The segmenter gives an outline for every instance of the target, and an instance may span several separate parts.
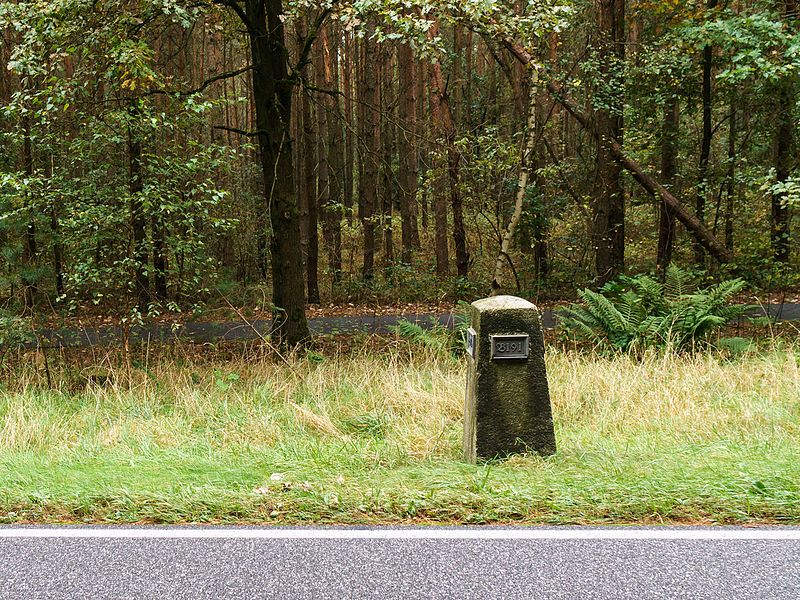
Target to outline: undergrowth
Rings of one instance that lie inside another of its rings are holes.
[[[598,351],[640,352],[655,348],[679,351],[704,349],[716,341],[711,336],[729,323],[744,316],[753,307],[745,305],[730,305],[732,301],[747,285],[742,279],[727,280],[712,286],[700,289],[693,282],[691,273],[672,265],[667,269],[663,283],[647,275],[631,277],[623,276],[607,284],[598,293],[588,289],[577,292],[584,304],[575,304],[561,312],[561,325],[570,336],[592,342]],[[723,345],[735,347],[729,339]]]
[[[640,358],[548,350],[547,360],[558,447],[553,457],[521,456],[506,461],[471,465],[460,459],[465,371],[461,360],[450,351],[413,344],[396,336],[375,353],[373,345],[352,353],[307,353],[288,358],[288,364],[269,357],[135,357],[130,367],[108,356],[102,375],[52,358],[49,390],[36,356],[22,356],[0,390],[0,522],[205,523],[486,523],[509,522],[542,523],[707,523],[800,522],[800,368],[797,347],[785,346],[732,359],[710,354],[646,353]]]

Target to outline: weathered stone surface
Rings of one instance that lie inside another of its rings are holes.
[[[545,456],[555,453],[556,445],[544,358],[544,347],[540,314],[535,305],[523,299],[511,296],[498,296],[477,301],[472,304],[471,322],[476,334],[475,358],[468,357],[469,364],[465,405],[464,440],[465,459],[469,461],[505,457],[516,453],[535,452]],[[529,353],[527,358],[491,360],[491,335],[527,334],[529,338]]]

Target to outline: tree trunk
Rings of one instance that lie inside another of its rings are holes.
[[[414,56],[412,48],[407,44],[402,44],[398,48],[399,92],[399,121],[398,144],[400,201],[402,244],[402,261],[410,265],[414,248],[419,245],[419,236],[416,206],[418,168],[416,142],[416,93]]]
[[[607,103],[611,106],[598,109],[595,113],[595,125],[598,135],[598,143],[596,163],[596,196],[593,209],[593,239],[595,250],[595,264],[598,283],[603,284],[624,271],[625,237],[625,197],[621,179],[622,169],[610,147],[610,140],[616,140],[622,144],[623,134],[623,116],[624,104],[617,91],[611,90],[608,94]],[[614,75],[614,68],[623,64],[625,57],[625,0],[598,0],[598,22],[601,41],[600,72],[605,84],[612,88],[621,84]]]
[[[661,179],[669,189],[674,189],[675,179],[677,171],[676,161],[677,153],[676,145],[679,123],[679,109],[677,97],[673,96],[667,99],[664,111],[664,117],[661,148]],[[671,262],[674,247],[676,220],[674,212],[662,198],[659,204],[659,235],[657,253],[657,269],[663,273]]]
[[[433,213],[435,245],[436,273],[441,279],[449,275],[449,249],[447,232],[448,224],[448,213],[446,189],[446,182],[442,173],[443,168],[440,160],[436,159],[434,165],[434,171],[436,171],[436,177],[433,183]]]
[[[381,88],[380,87],[381,123],[381,228],[383,234],[383,266],[392,265],[395,261],[392,218],[394,201],[395,179],[393,168],[396,120],[395,116],[394,91],[393,43],[386,41],[382,45],[380,56]]]
[[[349,224],[352,224],[353,218],[354,176],[355,163],[353,117],[353,96],[354,92],[352,79],[353,69],[352,55],[356,46],[349,32],[345,32],[344,67],[342,71],[341,86],[344,91],[344,98],[343,102],[345,133],[344,148],[343,207]]]
[[[343,197],[342,191],[345,174],[345,158],[343,154],[343,138],[339,96],[327,94],[322,99],[321,113],[326,111],[328,165],[327,193],[323,195],[320,208],[323,220],[323,235],[333,284],[340,283],[342,270],[342,238],[341,221]],[[331,91],[337,90],[339,86],[339,61],[338,54],[339,48],[336,28],[332,25],[321,30],[320,41],[322,56],[322,72],[324,89]],[[321,128],[321,136],[325,134],[325,130]],[[335,35],[329,36],[329,29]]]
[[[309,144],[304,148],[306,169],[304,175],[307,179],[306,198],[306,233],[307,237],[306,256],[306,272],[307,298],[309,304],[320,304],[320,295],[318,278],[319,260],[319,235],[318,231],[319,213],[319,205],[325,202],[325,197],[328,193],[328,176],[327,149],[324,142],[325,138],[321,133],[326,131],[327,125],[326,114],[320,105],[316,106],[316,121],[310,108],[311,100],[308,93],[304,93],[304,119],[309,119],[304,124],[304,144]]]
[[[299,115],[297,110],[293,110],[298,122],[295,126],[300,143],[294,147],[294,156],[296,161],[295,172],[299,179],[296,183],[299,196],[300,238],[302,260],[305,271],[306,298],[309,304],[319,303],[319,294],[317,274],[318,268],[318,245],[316,231],[316,218],[318,193],[317,180],[318,152],[317,143],[319,139],[317,135],[318,124],[315,120],[313,102],[307,89],[301,88],[298,91],[298,99],[300,106]],[[307,15],[300,15],[296,23],[297,38],[301,46],[308,35]],[[304,65],[304,77],[313,83],[315,73],[311,70],[310,65]]]
[[[430,150],[425,140],[428,140],[429,124],[429,95],[425,83],[428,78],[426,62],[418,61],[416,67],[417,103],[416,107],[417,133],[417,162],[419,174],[419,180],[425,181],[429,170]],[[422,230],[427,232],[429,228],[429,208],[428,187],[426,184],[422,190],[420,201],[420,225]],[[422,246],[418,243],[417,248]]]
[[[433,182],[433,202],[436,272],[439,277],[443,278],[449,276],[449,249],[447,233],[448,221],[446,174],[447,169],[443,164],[447,161],[439,155],[436,159],[434,165],[435,178]],[[440,129],[443,120],[441,95],[436,85],[436,78],[433,74],[434,66],[429,64],[428,69],[431,75],[432,87],[430,96],[432,125],[434,129]]]
[[[473,95],[473,87],[472,82],[474,74],[474,50],[473,46],[474,42],[474,38],[472,30],[468,30],[466,34],[465,47],[465,71],[464,94],[464,117],[463,122],[470,131],[473,127],[473,117],[472,113]]]
[[[462,123],[463,95],[463,75],[462,60],[464,53],[465,39],[463,26],[457,23],[453,27],[452,61],[450,82],[448,87],[453,92],[449,95],[452,99],[452,112],[455,123]]]
[[[708,175],[713,129],[712,131],[713,106],[712,89],[713,45],[704,45],[703,52],[702,97],[702,133],[698,177],[698,182],[695,213],[699,220],[704,224],[709,184]],[[705,252],[702,244],[696,242],[694,247],[695,261],[700,267],[705,265]],[[708,0],[706,7],[710,10],[716,7],[718,0]]]
[[[34,208],[31,204],[29,218],[25,233],[25,242],[24,261],[28,270],[33,271],[38,260],[35,214]],[[22,118],[23,130],[23,166],[25,174],[31,179],[34,173],[33,155],[30,120],[27,116]],[[35,275],[25,273],[22,277],[23,293],[23,301],[26,310],[32,310],[38,289]]]
[[[796,76],[789,72],[779,83],[776,139],[775,167],[778,184],[788,182],[796,162],[794,154],[794,112],[796,105]],[[790,214],[785,192],[779,192],[772,195],[771,241],[774,260],[780,263],[788,263],[790,256]],[[783,11],[786,29],[794,33],[794,23],[797,17],[795,0],[784,0]]]
[[[363,41],[364,48],[363,75],[363,137],[361,145],[361,160],[363,176],[359,184],[359,189],[362,207],[361,217],[364,235],[362,274],[364,280],[369,281],[374,277],[375,234],[375,224],[374,219],[377,202],[378,172],[377,158],[380,150],[380,132],[378,114],[380,102],[377,77],[375,71],[377,63],[377,52],[376,43],[369,31]]]
[[[307,340],[310,336],[305,313],[305,299],[301,256],[299,211],[294,182],[294,166],[292,162],[291,114],[293,83],[289,78],[288,59],[283,22],[283,6],[281,0],[246,0],[244,14],[239,14],[248,30],[253,67],[252,74],[253,96],[263,179],[264,207],[269,213],[272,233],[270,245],[273,282],[273,336],[280,346],[294,346]],[[232,0],[228,6],[239,7],[238,3]]]
[[[48,207],[48,212],[50,220],[50,233],[52,237],[53,267],[55,278],[55,287],[57,297],[61,297],[64,293],[63,251],[59,219],[59,212],[60,204],[54,194]],[[45,177],[49,182],[53,177],[53,167],[56,156],[51,152],[45,165]],[[32,176],[32,171],[27,175]]]
[[[318,217],[319,205],[324,202],[323,198],[327,193],[328,166],[324,137],[319,133],[326,130],[326,116],[320,105],[313,101],[308,90],[301,90],[302,102],[303,178],[301,208],[301,236],[305,244],[305,257],[307,300],[309,304],[320,304],[318,276],[319,252]],[[312,74],[307,67],[306,78],[316,86],[321,80],[317,46],[315,50],[315,68]]]
[[[437,62],[429,65],[429,71],[431,87],[431,115],[436,132],[445,144],[446,158],[446,169],[449,186],[450,205],[453,213],[453,236],[456,254],[457,274],[462,277],[468,276],[469,256],[466,246],[466,235],[463,217],[463,204],[459,186],[460,155],[456,146],[456,131],[441,65]],[[428,29],[428,35],[431,40],[439,33],[435,24]],[[437,211],[440,221],[446,221],[446,212],[439,206]],[[444,193],[444,185],[442,184],[435,200],[438,206]],[[439,231],[437,225],[437,266],[440,249]],[[446,267],[436,271],[444,274],[448,271]]]
[[[532,230],[535,276],[540,279],[546,278],[550,272],[550,262],[548,238],[548,218],[546,213],[542,194],[540,193],[538,203],[533,209],[531,217],[533,222]],[[540,84],[538,70],[531,80],[531,88],[530,93],[536,95],[536,121],[535,134],[537,138],[544,135],[544,127],[549,115],[545,104],[546,92]],[[544,163],[541,145],[532,149],[533,155],[531,159],[531,175],[534,185],[541,192],[545,189],[546,184],[543,177],[538,173],[538,169],[542,167]]]
[[[725,247],[730,251],[734,249],[733,226],[734,200],[736,193],[736,173],[738,122],[738,111],[736,107],[735,100],[732,100],[730,108],[730,116],[728,146],[728,166],[726,176],[726,203],[724,219],[724,229]]]
[[[513,239],[523,213],[523,204],[531,171],[533,156],[535,150],[537,101],[538,91],[535,86],[538,74],[534,73],[532,80],[534,86],[530,94],[530,106],[527,127],[527,140],[521,162],[514,213],[502,239],[501,248],[495,263],[494,274],[492,282],[492,292],[494,296],[501,293],[504,287],[503,274],[507,261],[510,262],[510,250]]]

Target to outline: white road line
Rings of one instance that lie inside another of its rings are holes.
[[[306,540],[552,540],[695,540],[699,541],[732,540],[755,541],[765,540],[800,541],[800,528],[781,529],[763,528],[741,529],[714,528],[658,529],[617,528],[599,529],[547,529],[531,528],[509,529],[498,528],[476,529],[431,528],[385,529],[362,529],[328,528],[317,529],[245,528],[162,528],[142,527],[120,528],[96,527],[0,527],[0,539],[141,539]]]

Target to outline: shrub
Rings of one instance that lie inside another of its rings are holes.
[[[730,301],[747,285],[740,279],[728,280],[703,289],[696,289],[692,282],[692,276],[688,271],[672,266],[667,270],[663,284],[650,276],[621,277],[605,286],[598,293],[587,289],[577,293],[585,305],[574,305],[560,313],[561,324],[573,338],[582,339],[595,343],[602,351],[640,351],[650,348],[672,348],[678,350],[688,350],[708,346],[711,334],[729,322],[742,316],[753,307],[746,305],[729,305]]]
[[[29,320],[0,310],[0,350],[4,347],[8,348],[21,346],[29,342],[33,341],[34,337]]]

